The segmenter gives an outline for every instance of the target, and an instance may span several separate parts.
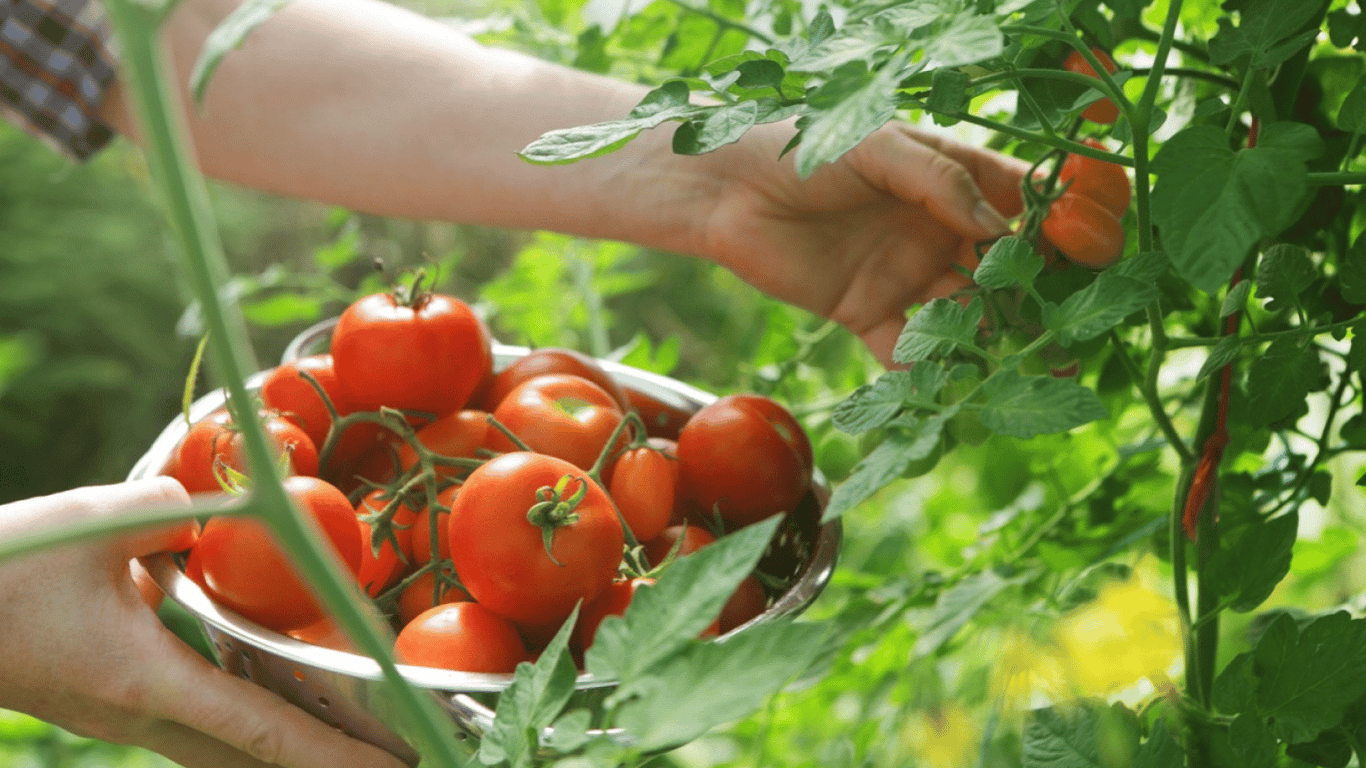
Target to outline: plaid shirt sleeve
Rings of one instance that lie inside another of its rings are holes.
[[[94,0],[0,0],[0,115],[77,161],[86,159],[112,139],[113,131],[97,117],[101,102],[115,76],[115,61],[111,48],[109,27],[100,4]]]

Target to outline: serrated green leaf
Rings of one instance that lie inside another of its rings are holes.
[[[1153,158],[1152,169],[1159,177],[1152,194],[1152,214],[1162,233],[1164,246],[1175,270],[1194,286],[1213,295],[1222,288],[1256,242],[1280,233],[1309,192],[1306,184],[1307,162],[1320,154],[1323,142],[1311,126],[1285,123],[1267,124],[1258,147],[1232,152],[1222,129],[1208,125],[1186,128],[1171,138]]]
[[[836,34],[813,46],[790,63],[788,69],[795,72],[823,73],[832,72],[847,64],[858,62],[866,63],[872,59],[874,53],[896,43],[897,39],[870,25],[856,24],[841,30]]]
[[[619,690],[626,702],[619,708],[615,722],[633,738],[633,747],[650,752],[689,743],[716,726],[750,715],[791,679],[808,669],[827,646],[826,628],[815,623],[776,622],[755,626],[719,642],[694,642],[659,666],[647,681]]]
[[[752,572],[780,520],[779,515],[742,528],[687,556],[676,560],[662,572],[653,586],[637,591],[623,616],[610,616],[604,619],[585,657],[587,669],[596,676],[631,681],[646,674],[653,666],[680,649],[706,629],[742,580]]]
[[[808,113],[810,121],[802,130],[795,160],[798,173],[802,178],[807,178],[821,165],[833,162],[860,143],[870,134],[890,121],[895,114],[897,106],[896,94],[897,80],[893,73],[900,69],[890,63],[883,68],[867,75],[849,91],[842,93],[834,104],[811,109]]]
[[[924,407],[936,405],[935,396],[948,380],[949,374],[942,366],[930,363],[922,363],[909,370],[888,371],[871,384],[860,387],[832,411],[832,423],[841,430],[854,435],[886,425],[905,407]]]
[[[1179,742],[1168,731],[1164,720],[1158,719],[1153,725],[1148,738],[1141,746],[1135,755],[1132,768],[1185,768],[1185,755]]]
[[[1094,282],[1070,296],[1055,310],[1052,304],[1045,308],[1043,318],[1044,326],[1057,334],[1059,343],[1066,346],[1095,337],[1109,331],[1134,312],[1142,309],[1157,298],[1160,289],[1153,283],[1136,280],[1107,271],[1100,274]]]
[[[968,84],[970,80],[968,74],[958,69],[944,68],[933,71],[930,94],[927,98],[927,107],[932,111],[940,113],[958,113],[968,106]]]
[[[1105,768],[1099,753],[1096,724],[1097,718],[1094,706],[1083,705],[1064,712],[1052,707],[1030,711],[1023,730],[1023,764],[1025,768]]]
[[[966,12],[955,17],[951,23],[926,41],[925,50],[926,68],[940,68],[973,64],[1000,56],[1004,49],[1004,37],[999,24],[994,16],[981,16]]]
[[[534,663],[522,662],[517,666],[513,681],[499,697],[494,723],[481,742],[478,754],[479,760],[486,765],[496,765],[505,762],[514,768],[530,768],[539,743],[539,733],[554,722],[574,692],[577,668],[567,651],[569,641],[581,607],[577,605]]]
[[[1164,252],[1156,251],[1151,252],[1140,253],[1110,268],[1107,273],[1128,278],[1142,282],[1156,283],[1172,265]]]
[[[1019,285],[1029,287],[1045,265],[1043,257],[1036,253],[1032,244],[1022,238],[1011,236],[998,239],[983,257],[973,275],[974,282],[983,287],[994,290]]]
[[[786,72],[782,65],[771,59],[761,58],[742,62],[736,66],[735,70],[739,73],[737,84],[745,88],[759,88],[768,87],[777,89],[783,82]]]
[[[560,753],[568,753],[576,750],[587,744],[590,738],[587,732],[591,726],[592,714],[589,709],[574,709],[562,715],[554,721],[551,732],[541,739],[542,746]]]
[[[835,488],[823,514],[823,522],[833,519],[861,503],[898,478],[913,462],[930,456],[940,442],[946,417],[941,415],[922,420],[913,419],[899,421],[897,427],[875,448],[856,465],[847,479]]]
[[[1005,579],[990,569],[965,577],[949,589],[940,594],[913,649],[916,656],[923,656],[935,653],[951,640],[975,615],[1005,589],[1020,583],[1020,579]]]
[[[210,80],[224,57],[230,52],[240,47],[253,30],[273,17],[290,0],[245,0],[232,11],[208,36],[190,74],[190,85],[195,103],[201,106]]]
[[[1212,557],[1208,567],[1213,587],[1222,598],[1233,600],[1230,605],[1233,610],[1246,613],[1260,606],[1289,572],[1298,526],[1298,515],[1294,511],[1269,521],[1257,521],[1246,524],[1225,537],[1218,552]]]
[[[746,101],[735,104],[706,108],[699,118],[686,121],[675,131],[672,144],[674,153],[682,155],[697,155],[709,152],[739,140],[756,122],[758,107],[754,101]]]
[[[1318,383],[1320,372],[1320,360],[1312,346],[1301,346],[1299,338],[1284,336],[1273,341],[1262,355],[1253,362],[1248,374],[1248,385],[1252,423],[1257,426],[1269,424],[1293,413]]]
[[[1286,751],[1288,757],[1325,768],[1345,768],[1351,762],[1352,748],[1345,732],[1340,727],[1323,731],[1313,741],[1288,745]]]
[[[688,84],[674,79],[649,92],[625,119],[563,129],[547,132],[520,151],[519,156],[533,164],[552,165],[569,163],[609,153],[621,147],[637,136],[641,131],[653,128],[669,120],[685,120],[703,112],[706,108],[690,105]]]
[[[1197,375],[1197,380],[1202,380],[1237,359],[1241,351],[1241,338],[1235,335],[1222,337],[1212,348]]]
[[[1356,238],[1352,246],[1343,257],[1338,265],[1338,276],[1344,301],[1354,304],[1366,304],[1366,232]]]
[[[1243,55],[1250,56],[1254,67],[1271,67],[1284,61],[1313,37],[1313,32],[1296,34],[1301,27],[1311,20],[1320,7],[1317,3],[1300,0],[1252,0],[1241,9],[1238,26],[1234,26],[1231,18],[1223,17],[1218,20],[1219,32],[1209,41],[1211,63],[1218,65],[1230,64]]]
[[[881,11],[874,15],[872,22],[891,26],[904,37],[909,37],[933,24],[954,18],[962,9],[962,3],[958,0],[919,0],[919,2],[896,5]]]
[[[1299,304],[1298,296],[1314,282],[1318,272],[1306,249],[1302,247],[1288,244],[1278,244],[1268,249],[1259,263],[1256,276],[1258,296],[1271,300],[1266,307],[1271,311],[1276,311]]]
[[[1254,712],[1256,708],[1256,681],[1253,656],[1251,652],[1245,652],[1235,657],[1215,679],[1213,694],[1213,702],[1217,710],[1223,713],[1232,715],[1244,712]]]
[[[1023,376],[1016,371],[998,371],[983,384],[987,400],[978,415],[985,427],[998,434],[1026,439],[1040,435],[1061,432],[1106,417],[1107,412],[1094,391],[1069,379],[1055,378],[1051,376]]]
[[[1240,280],[1226,295],[1221,305],[1220,318],[1225,318],[1242,311],[1245,307],[1252,288],[1252,282],[1247,280]]]
[[[1240,768],[1277,768],[1279,751],[1276,740],[1267,727],[1265,721],[1256,714],[1245,712],[1237,715],[1229,726],[1228,735],[1231,750],[1238,759]]]
[[[1360,81],[1345,98],[1339,110],[1337,118],[1337,124],[1340,129],[1352,133],[1358,133],[1366,131],[1366,81]]]
[[[1283,614],[1276,618],[1261,637],[1253,651],[1258,682],[1256,699],[1259,712],[1270,719],[1272,732],[1279,739],[1293,743],[1311,740],[1321,731],[1341,721],[1345,707],[1366,693],[1366,619],[1353,619],[1345,612],[1340,611],[1316,618],[1301,630],[1289,615]]]
[[[984,305],[980,297],[974,297],[966,307],[950,299],[938,298],[924,305],[911,316],[900,334],[893,351],[893,359],[899,363],[913,363],[941,354],[948,354],[961,345],[971,345],[982,317]]]

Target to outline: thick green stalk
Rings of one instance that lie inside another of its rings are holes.
[[[153,175],[175,234],[210,336],[211,360],[239,414],[256,412],[243,382],[251,360],[240,314],[228,312],[219,298],[225,264],[202,180],[193,166],[176,90],[166,73],[172,71],[165,60],[158,36],[158,12],[128,0],[109,0],[107,7],[122,48],[124,74],[137,103]],[[410,686],[396,670],[388,642],[371,616],[353,596],[354,588],[323,544],[315,526],[295,513],[278,475],[264,435],[254,419],[244,419],[241,426],[256,484],[247,507],[269,524],[330,610],[361,650],[378,661],[423,750],[437,765],[462,765],[466,760],[451,735],[451,723],[432,698]]]

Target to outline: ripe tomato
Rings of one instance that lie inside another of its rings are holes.
[[[498,431],[488,423],[488,413],[480,410],[464,409],[447,415],[424,427],[416,433],[418,440],[429,449],[443,456],[459,458],[475,458],[480,448],[491,448],[490,434]],[[405,441],[397,446],[397,454],[401,468],[406,471],[417,462],[416,452]],[[437,466],[437,478],[455,477],[465,472],[458,467]]]
[[[354,644],[344,630],[329,616],[324,616],[316,621],[303,627],[288,630],[284,633],[299,641],[336,650],[354,653],[358,653]]]
[[[515,627],[510,622],[477,603],[464,602],[432,607],[404,626],[396,638],[394,652],[397,659],[406,664],[479,673],[513,673],[518,664],[528,658],[527,650]]]
[[[719,629],[722,634],[729,632],[761,614],[768,606],[768,597],[762,585],[756,577],[752,575],[745,578],[725,604],[719,618]]]
[[[1112,213],[1090,198],[1067,192],[1053,202],[1047,216],[1042,223],[1042,233],[1071,261],[1093,268],[1104,268],[1114,263],[1122,255],[1125,235],[1122,224]]]
[[[555,373],[575,375],[593,382],[611,397],[624,412],[629,406],[626,394],[619,385],[594,358],[572,349],[554,348],[537,349],[514,361],[494,377],[493,383],[485,395],[484,409],[493,411],[503,399],[521,384],[538,376]]]
[[[634,409],[640,417],[646,428],[646,432],[649,437],[657,437],[675,440],[683,427],[691,416],[692,412],[676,407],[650,395],[629,388],[625,390],[630,410]]]
[[[316,380],[342,416],[352,411],[342,398],[330,354],[319,354],[284,363],[271,371],[262,383],[259,394],[265,405],[301,427],[318,446],[322,446],[331,425],[331,417],[323,401],[309,382],[300,375],[304,371]]]
[[[646,577],[613,581],[595,598],[582,607],[571,638],[572,646],[581,653],[589,648],[603,619],[610,615],[620,616],[624,613],[637,590],[654,584],[655,579]]]
[[[358,569],[358,584],[372,597],[378,596],[382,591],[396,583],[405,571],[412,567],[414,560],[412,549],[415,523],[418,513],[407,503],[399,504],[392,518],[394,538],[381,540],[377,550],[373,538],[373,527],[361,517],[382,512],[390,502],[383,489],[376,489],[367,494],[357,506],[355,510],[362,537],[360,559]]]
[[[189,493],[219,492],[223,490],[215,474],[215,464],[219,461],[242,474],[248,474],[243,437],[233,424],[230,414],[225,410],[219,410],[192,425],[178,446],[173,464],[174,475]],[[289,454],[292,474],[316,475],[318,471],[318,456],[314,443],[301,428],[277,412],[263,411],[259,414],[261,426],[277,457],[285,453]]]
[[[794,510],[809,488],[814,464],[811,444],[800,424],[776,401],[757,395],[728,395],[701,409],[691,418],[680,434],[677,448],[684,496],[707,510],[718,508],[723,519],[740,525],[747,525],[775,514]]]
[[[460,602],[468,602],[470,599],[467,593],[444,582],[440,586],[439,600],[433,601],[435,576],[430,570],[421,574],[403,589],[399,596],[397,605],[401,623],[406,625],[422,613],[435,606]]]
[[[263,626],[280,631],[305,626],[324,614],[310,588],[298,574],[266,524],[254,518],[220,515],[207,521],[193,549],[193,554],[207,589],[217,601]],[[361,533],[352,506],[346,496],[333,486],[314,477],[294,476],[284,480],[285,491],[302,514],[309,515],[325,536],[334,554],[354,574],[359,568]]]
[[[642,542],[655,538],[667,527],[673,510],[680,473],[677,458],[654,448],[644,446],[625,451],[614,462],[608,487],[611,497],[636,540]]]
[[[704,528],[694,524],[668,526],[657,536],[643,543],[643,551],[652,568],[662,564],[681,538],[682,543],[677,545],[676,557],[682,557],[716,541],[716,537]]]
[[[496,457],[472,472],[452,505],[448,531],[450,555],[462,583],[475,600],[518,624],[533,640],[548,639],[579,602],[591,600],[614,579],[623,554],[624,534],[608,493],[568,461],[541,454],[515,452]],[[560,504],[555,504],[551,498],[558,484]]]
[[[1100,204],[1117,218],[1122,218],[1129,208],[1131,197],[1130,183],[1127,175],[1121,166],[1072,153],[1067,158],[1060,169],[1059,180],[1063,183],[1071,182],[1066,191],[1088,197]],[[1093,139],[1085,139],[1083,143],[1100,150],[1106,149],[1102,143]]]
[[[494,417],[525,443],[533,451],[563,459],[585,470],[592,468],[603,448],[625,415],[610,395],[588,379],[568,374],[548,374],[525,381],[505,397],[494,412]],[[507,437],[494,428],[489,436],[490,447],[497,451],[511,452],[517,449]]]
[[[346,400],[358,410],[375,410],[384,406],[440,416],[462,408],[492,364],[490,338],[481,321],[462,301],[449,296],[423,292],[410,304],[400,303],[392,293],[373,294],[358,300],[343,312],[332,334],[331,351],[340,388]]]
[[[1119,110],[1112,100],[1104,98],[1089,105],[1082,113],[1082,117],[1098,124],[1112,124],[1118,118]],[[1064,69],[1097,79],[1097,72],[1079,51],[1074,50],[1069,53],[1064,62]],[[1104,50],[1092,47],[1091,51],[1109,74],[1116,72],[1117,68],[1113,60]]]

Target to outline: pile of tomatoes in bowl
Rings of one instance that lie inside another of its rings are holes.
[[[301,512],[311,517],[341,563],[394,626],[396,658],[404,664],[477,673],[511,673],[519,662],[531,660],[579,605],[570,648],[581,659],[603,617],[623,613],[634,594],[674,561],[732,531],[779,514],[786,516],[765,556],[704,634],[727,634],[766,612],[799,577],[819,523],[820,491],[814,481],[811,444],[799,423],[780,404],[766,397],[740,394],[713,398],[692,412],[620,383],[598,360],[566,349],[531,350],[495,366],[494,343],[484,323],[460,300],[413,287],[361,298],[344,311],[331,331],[329,352],[296,356],[259,377],[257,417],[286,472],[285,488]],[[216,603],[270,630],[330,649],[351,650],[348,639],[332,622],[262,522],[247,516],[210,517],[184,561],[184,572]],[[220,408],[193,423],[171,448],[161,471],[179,479],[192,494],[234,492],[251,483],[233,413]]]

